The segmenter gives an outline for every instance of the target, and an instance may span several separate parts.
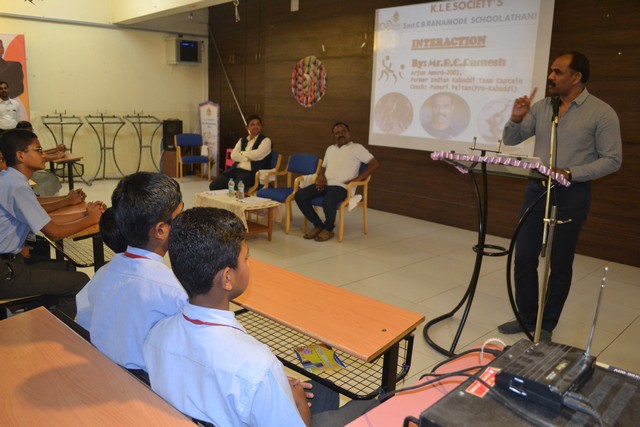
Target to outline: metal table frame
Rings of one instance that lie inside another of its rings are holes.
[[[97,178],[101,169],[102,169],[102,179],[106,179],[106,151],[111,150],[112,152],[114,163],[122,177],[124,175],[119,166],[115,157],[115,152],[114,148],[116,139],[119,132],[126,123],[121,117],[114,115],[106,115],[101,113],[96,115],[89,115],[85,116],[85,120],[94,131],[96,135],[100,149],[100,158],[98,167],[92,181]],[[107,145],[106,126],[108,125],[118,125],[111,141],[111,146]]]
[[[139,154],[136,172],[140,171],[140,167],[142,158],[142,154],[143,148],[148,148],[151,158],[153,164],[156,168],[156,170],[160,171],[159,163],[154,159],[153,152],[153,140],[158,130],[161,126],[163,122],[157,118],[153,116],[134,112],[132,115],[126,115],[122,117],[132,124],[137,134],[139,145]],[[143,125],[156,125],[149,139],[149,143],[144,145],[143,138]]]
[[[52,136],[56,147],[60,144],[65,144],[65,126],[76,126],[71,136],[69,144],[69,151],[73,153],[73,145],[77,134],[79,130],[84,124],[79,116],[65,114],[56,112],[53,114],[48,114],[41,117],[43,125],[45,126]],[[72,165],[75,171],[75,176],[79,177],[85,184],[90,186],[92,184],[83,178],[84,168],[82,174],[78,172],[75,164]],[[51,128],[56,126],[60,126],[60,142],[57,137],[56,132]],[[69,170],[69,175],[72,173]]]

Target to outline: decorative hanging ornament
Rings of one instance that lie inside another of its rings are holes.
[[[238,0],[234,0],[233,3],[233,4],[235,8],[235,21],[236,23],[240,21],[240,16],[238,6],[239,8],[240,1]]]
[[[292,79],[291,84],[293,96],[299,104],[307,108],[311,107],[317,103],[324,96],[326,89],[326,73],[325,68],[319,59],[314,56],[307,56],[299,61],[294,68],[292,74]]]

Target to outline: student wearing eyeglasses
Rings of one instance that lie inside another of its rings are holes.
[[[97,223],[102,213],[106,208],[102,202],[87,203],[86,216],[64,223],[56,223],[38,201],[29,184],[29,180],[35,171],[45,169],[45,160],[42,148],[35,134],[25,130],[13,129],[4,132],[0,138],[0,146],[7,168],[0,173],[0,298],[14,298],[33,295],[43,295],[45,306],[57,305],[60,310],[73,319],[76,314],[75,296],[89,280],[86,274],[74,271],[72,264],[50,260],[41,260],[37,262],[26,262],[21,252],[28,237],[40,231],[51,240],[58,240],[78,232]],[[76,191],[71,197],[56,203],[61,204],[71,204],[82,195]]]

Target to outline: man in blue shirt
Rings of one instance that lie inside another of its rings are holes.
[[[622,146],[619,121],[615,111],[607,104],[589,93],[586,88],[590,71],[589,60],[578,51],[560,55],[553,63],[548,78],[548,91],[551,96],[531,105],[531,100],[535,95],[535,90],[530,97],[523,97],[516,100],[513,107],[511,118],[504,128],[503,137],[505,145],[515,145],[535,135],[536,139],[534,155],[572,183],[569,187],[556,186],[552,191],[551,199],[557,207],[557,219],[564,222],[555,227],[551,256],[551,268],[547,298],[542,321],[541,340],[550,340],[552,333],[558,322],[571,285],[573,260],[581,229],[589,213],[591,194],[590,182],[617,171],[620,167],[622,159]],[[516,297],[519,313],[529,331],[534,331],[538,308],[538,257],[541,251],[545,209],[545,203],[538,203],[523,225],[516,242],[515,267],[515,279]],[[542,181],[532,180],[527,188],[523,213],[546,189]],[[555,109],[554,102],[559,103],[555,164],[548,165],[551,141],[552,119]],[[498,329],[500,333],[511,334],[521,332],[521,327],[516,320],[501,325]]]
[[[72,318],[76,315],[75,295],[88,282],[88,276],[82,272],[69,271],[70,265],[66,263],[48,260],[26,262],[21,252],[28,237],[41,230],[50,240],[59,240],[97,223],[105,207],[101,202],[88,203],[86,216],[71,222],[60,224],[53,221],[38,201],[28,182],[34,171],[44,169],[45,165],[43,150],[35,134],[25,130],[14,129],[5,132],[0,138],[0,147],[5,161],[8,168],[0,173],[0,298],[14,298],[35,295],[45,295],[45,305],[58,304],[60,310]]]

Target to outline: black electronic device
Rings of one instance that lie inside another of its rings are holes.
[[[200,50],[200,46],[198,41],[192,40],[186,40],[178,38],[176,39],[177,45],[177,62],[197,63],[201,63]]]
[[[638,381],[628,382],[626,378],[600,370],[596,371],[596,358],[589,354],[592,343],[607,272],[605,267],[590,335],[586,351],[571,346],[549,342],[532,343],[524,338],[511,346],[485,369],[480,376],[482,382],[476,379],[466,381],[455,390],[421,414],[419,426],[470,425],[480,426],[504,423],[511,425],[526,420],[542,420],[544,425],[582,425],[592,421],[587,415],[576,412],[566,406],[568,400],[575,400],[576,396],[572,392],[581,391],[608,420],[635,419],[636,411],[628,409],[638,403]]]
[[[606,283],[606,274],[609,268],[605,268],[603,275],[593,321],[586,351],[562,344],[541,342],[535,343],[522,350],[513,348],[508,351],[510,361],[496,376],[496,385],[514,393],[521,397],[541,404],[558,411],[560,410],[566,393],[572,391],[578,391],[592,375],[595,369],[596,358],[589,354],[594,334],[604,287]]]
[[[513,346],[505,354],[508,362],[495,377],[496,386],[514,393],[523,398],[528,399],[560,412],[565,394],[571,391],[578,391],[592,375],[595,369],[596,358],[587,354],[582,350],[566,345],[550,342],[540,342],[533,344],[523,339],[523,342],[528,345]]]
[[[465,426],[484,427],[507,426],[511,427],[528,426],[533,424],[563,427],[568,426],[597,426],[597,421],[593,418],[563,405],[559,411],[553,406],[532,400],[520,398],[514,393],[496,386],[490,389],[476,379],[469,379],[421,413],[418,423],[419,427],[438,427]],[[593,403],[595,410],[601,414],[606,425],[635,426],[640,418],[640,381],[631,375],[622,375],[611,370],[596,368],[593,374],[580,390],[580,394]],[[510,347],[482,371],[480,378],[491,384],[497,372],[503,371],[515,360],[521,357],[533,345],[529,340],[522,339]]]
[[[174,136],[183,132],[183,124],[182,120],[176,119],[168,119],[163,121],[163,130],[162,147],[164,151],[175,151],[176,149],[174,143]]]

